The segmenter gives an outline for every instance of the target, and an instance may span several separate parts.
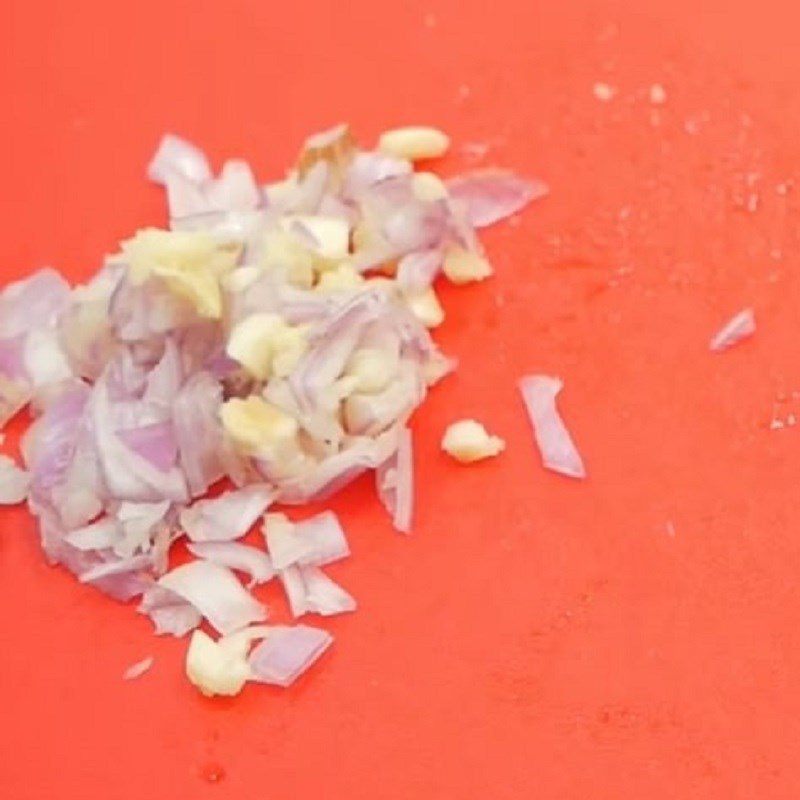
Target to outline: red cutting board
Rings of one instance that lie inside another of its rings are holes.
[[[0,74],[3,99],[0,270],[7,281],[49,263],[78,281],[90,275],[119,239],[141,226],[164,223],[163,197],[144,177],[144,167],[163,131],[175,131],[206,147],[217,166],[226,155],[249,157],[264,181],[280,175],[308,133],[347,119],[366,144],[386,126],[432,123],[452,133],[454,150],[436,166],[447,175],[481,163],[505,166],[550,182],[551,196],[483,237],[498,275],[481,286],[441,288],[448,315],[438,338],[461,368],[434,392],[414,420],[418,487],[415,532],[407,539],[392,532],[366,477],[332,501],[350,534],[353,557],[330,570],[359,600],[359,612],[327,622],[337,643],[316,667],[288,691],[252,686],[234,700],[206,700],[181,674],[185,642],[153,637],[149,621],[44,564],[25,510],[3,510],[0,537],[0,692],[0,796],[9,800],[142,800],[308,798],[383,800],[562,799],[795,800],[800,794],[800,503],[800,314],[798,167],[800,163],[800,16],[795,2],[581,1],[271,3],[264,0],[99,2],[11,0],[4,5]],[[560,405],[590,472],[582,483],[543,471],[514,385],[531,370],[557,374],[566,382]],[[503,457],[465,469],[447,460],[437,446],[446,423],[466,415],[479,418],[509,442]],[[729,316],[750,304],[759,320],[755,338],[720,356],[708,352],[708,338]],[[125,667],[152,653],[156,665],[137,682],[121,680]],[[279,591],[265,593],[279,619],[287,614]],[[667,93],[663,105],[650,102],[654,83]],[[608,102],[594,96],[598,81],[612,89]]]

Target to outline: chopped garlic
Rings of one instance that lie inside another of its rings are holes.
[[[279,453],[285,450],[294,451],[299,427],[295,419],[278,408],[255,395],[245,399],[233,398],[223,404],[220,412],[223,425],[226,431],[240,450],[249,455],[261,455],[267,453]]]
[[[224,277],[222,282],[226,289],[232,292],[238,292],[245,289],[257,280],[262,271],[256,266],[243,266],[235,269]]]
[[[274,373],[283,376],[289,374],[305,351],[307,343],[301,331],[288,325],[279,315],[266,312],[251,315],[237,324],[230,333],[226,348],[227,354],[241,364],[256,378],[264,380]]]
[[[315,288],[322,292],[332,292],[358,288],[362,286],[365,281],[363,277],[355,268],[348,264],[342,263],[336,268],[322,273]]]
[[[286,377],[293,371],[308,348],[308,341],[303,329],[298,326],[287,326],[277,332],[272,341],[273,354],[272,363],[272,375],[281,378]]]
[[[384,132],[379,138],[378,149],[388,155],[409,160],[416,160],[441,156],[447,151],[450,143],[449,137],[437,128],[419,126],[398,128]]]
[[[424,171],[413,174],[412,179],[412,187],[414,194],[418,200],[429,202],[440,200],[446,198],[448,194],[446,187],[443,182],[436,174]]]
[[[497,455],[505,449],[505,442],[499,437],[489,434],[482,424],[474,420],[468,419],[450,424],[442,438],[441,448],[456,460],[462,463],[469,463]]]
[[[445,313],[433,288],[430,287],[422,292],[406,295],[406,302],[413,313],[427,328],[435,328],[444,321]]]
[[[312,249],[323,258],[335,260],[345,258],[349,251],[350,228],[346,221],[338,217],[318,215],[298,215],[287,215],[281,219],[281,224],[285,231],[291,233],[293,226],[300,224],[313,238],[317,244]]]
[[[605,82],[595,82],[593,86],[593,93],[596,99],[600,100],[602,102],[608,102],[614,98],[617,93],[616,88]]]
[[[298,241],[297,237],[284,230],[271,230],[264,234],[259,264],[262,269],[283,274],[289,283],[300,288],[311,288],[314,278],[314,256]]]
[[[442,269],[449,280],[455,284],[464,284],[485,279],[491,275],[493,271],[488,261],[477,253],[460,247],[452,247],[446,252]]]
[[[241,248],[238,244],[221,242],[208,232],[168,231],[150,228],[141,230],[132,238],[122,243],[122,253],[129,267],[129,275],[134,284],[142,284],[151,276],[161,277],[173,292],[186,298],[192,303],[200,315],[212,318],[219,318],[222,310],[222,301],[219,282],[221,277],[235,267]]]
[[[223,695],[232,696],[238,694],[251,676],[251,671],[240,646],[227,647],[213,640],[201,630],[194,630],[186,655],[186,673],[190,681],[206,696]]]
[[[376,348],[362,348],[353,352],[345,368],[345,375],[350,376],[355,379],[354,390],[363,393],[373,393],[382,391],[396,374],[397,368],[397,360],[394,356]]]

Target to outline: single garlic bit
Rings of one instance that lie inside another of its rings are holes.
[[[484,426],[475,420],[465,419],[451,424],[446,430],[442,440],[441,446],[443,450],[456,460],[462,463],[470,463],[497,455],[505,449],[505,441],[499,437],[489,434]]]
[[[412,161],[442,156],[449,149],[450,139],[446,134],[436,128],[420,126],[412,126],[393,129],[385,132],[379,137],[378,149],[382,152],[395,157]]]
[[[482,280],[492,275],[492,268],[488,261],[479,254],[461,247],[455,247],[448,249],[443,262],[443,271],[446,277],[454,284],[464,284]]]
[[[205,696],[219,695],[232,696],[238,694],[251,676],[251,671],[245,655],[240,648],[225,645],[224,638],[217,642],[200,630],[194,630],[187,652],[185,664],[187,677]]]

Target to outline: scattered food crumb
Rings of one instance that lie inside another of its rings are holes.
[[[752,308],[745,308],[732,317],[712,338],[709,346],[712,351],[719,352],[726,350],[744,339],[753,335],[756,329],[754,314]]]
[[[465,156],[475,159],[481,159],[487,154],[490,148],[488,143],[482,142],[471,142],[463,145],[461,149]]]
[[[210,762],[202,766],[200,772],[201,776],[207,783],[218,783],[226,777],[226,771],[221,765],[215,762]]]
[[[657,105],[662,105],[666,102],[667,96],[665,89],[661,84],[655,83],[649,88],[649,99],[652,104]]]
[[[154,662],[154,657],[149,656],[133,664],[127,668],[123,674],[123,680],[133,680],[139,678],[151,668]]]
[[[470,463],[497,455],[505,449],[505,442],[499,437],[489,434],[483,424],[471,419],[464,419],[451,424],[446,430],[442,440],[441,447],[449,456],[462,463]]]
[[[596,99],[602,102],[608,102],[614,98],[617,93],[617,89],[605,82],[595,82],[593,86],[593,93]]]
[[[675,537],[676,532],[675,527],[672,521],[667,521],[665,525],[666,530],[667,534],[671,537]]]

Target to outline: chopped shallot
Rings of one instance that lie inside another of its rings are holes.
[[[283,514],[269,514],[265,516],[264,534],[272,562],[275,569],[281,570],[294,564],[322,566],[348,556],[350,552],[345,535],[334,512],[327,511],[301,522],[292,523]]]
[[[253,680],[285,687],[290,685],[317,660],[318,660],[333,642],[333,637],[325,631],[305,625],[297,625],[292,627],[276,625],[250,655],[249,662]]]
[[[519,384],[528,415],[534,430],[534,434],[545,467],[554,471],[573,478],[584,478],[586,473],[582,460],[573,441],[556,408],[556,398],[564,385],[558,378],[542,375],[533,375],[522,378]]]
[[[361,150],[346,124],[309,137],[287,178],[262,186],[246,161],[229,159],[215,175],[203,150],[171,133],[164,136],[147,168],[148,177],[165,188],[169,221],[165,228],[144,228],[126,239],[87,283],[73,288],[50,267],[0,289],[0,427],[28,404],[34,419],[20,441],[24,469],[0,455],[0,504],[26,503],[38,520],[41,546],[47,558],[118,601],[140,598],[138,611],[150,617],[157,633],[183,636],[194,630],[186,661],[188,678],[207,694],[236,694],[248,679],[287,686],[331,645],[331,635],[307,626],[249,627],[266,619],[266,609],[240,582],[234,569],[256,586],[279,576],[294,614],[333,614],[354,610],[357,602],[319,568],[350,554],[342,526],[329,510],[295,523],[280,514],[265,514],[264,533],[268,550],[235,541],[246,535],[273,503],[296,504],[323,500],[368,470],[376,470],[376,489],[397,530],[410,531],[414,503],[410,417],[456,362],[440,352],[430,333],[446,316],[434,285],[441,272],[455,285],[484,279],[493,273],[475,230],[509,216],[548,191],[546,185],[499,170],[483,170],[444,181],[431,171],[414,171],[414,160],[442,156],[450,139],[438,129],[414,126],[385,132],[375,152]],[[173,543],[185,537],[192,562],[171,564]],[[126,679],[140,675],[153,661],[147,658],[126,671]],[[222,636],[216,641],[198,629],[204,617]]]
[[[209,541],[226,541],[244,536],[273,500],[273,493],[269,487],[264,484],[256,484],[236,491],[230,491],[214,499],[199,500],[180,514],[181,526],[191,540],[198,542]]]
[[[178,567],[167,573],[158,580],[159,585],[179,595],[194,606],[208,621],[217,630],[222,634],[231,633],[253,622],[263,621],[266,617],[266,609],[247,592],[229,569],[209,561],[197,560]]]
[[[269,556],[258,548],[237,542],[222,542],[208,541],[202,542],[188,543],[187,548],[193,555],[228,568],[244,572],[250,576],[250,586],[265,583],[276,575],[276,571]]]

